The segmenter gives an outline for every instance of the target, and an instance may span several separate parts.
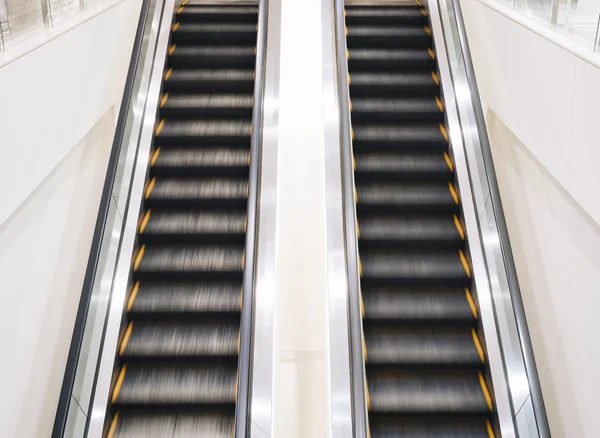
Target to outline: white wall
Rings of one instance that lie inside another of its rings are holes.
[[[122,92],[142,0],[126,0],[29,53],[0,68],[0,344],[3,353],[0,363],[0,387],[4,391],[0,406],[1,436],[13,438],[36,438],[50,436],[86,264]]]
[[[504,206],[545,401],[553,438],[598,438],[600,431],[596,422],[597,393],[600,389],[600,345],[597,341],[600,325],[597,315],[600,303],[600,174],[597,167],[600,157],[600,141],[597,134],[598,116],[597,103],[600,99],[600,70],[587,62],[476,0],[462,0],[462,6],[491,142]]]

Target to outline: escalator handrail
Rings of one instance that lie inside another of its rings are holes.
[[[531,396],[534,413],[540,438],[550,438],[550,431],[532,346],[528,326],[511,246],[498,184],[482,106],[473,65],[461,8],[459,0],[451,0],[458,31],[458,38],[463,59],[473,108],[479,141],[485,169],[485,174],[490,194],[490,201],[493,208],[494,218],[497,226],[500,245],[512,303]]]
[[[348,73],[345,20],[344,15],[344,0],[335,0],[334,14],[335,28],[335,41],[338,93],[340,112],[340,149],[342,173],[342,193],[344,221],[344,233],[346,257],[346,270],[348,290],[348,309],[351,391],[353,438],[368,438],[368,418],[365,387],[365,378],[364,361],[362,345],[362,316],[360,306],[360,276],[358,270],[358,241],[355,224],[356,216],[356,208],[354,200],[354,190],[353,151],[350,114]]]
[[[142,49],[148,14],[152,0],[143,0],[131,55],[112,146],[92,240],[81,294],[77,312],[63,379],[54,421],[51,438],[63,438],[68,417],[71,395],[73,390],[87,319],[101,252],[105,229],[107,223],[112,194],[125,133],[126,126]]]
[[[263,105],[265,85],[265,72],[268,19],[268,0],[259,0],[258,35],[257,34],[254,94],[254,104],[252,116],[252,132],[250,158],[245,255],[245,265],[243,281],[243,298],[240,325],[241,336],[238,363],[238,382],[235,429],[235,438],[244,438],[249,435],[248,430],[250,414],[250,386],[252,355],[252,335],[254,308],[255,271],[256,267],[255,258],[257,240],[258,210],[260,183],[260,171],[262,143]]]

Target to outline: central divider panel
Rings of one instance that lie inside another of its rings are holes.
[[[258,5],[205,5],[186,0],[175,12],[173,26],[145,192],[139,220],[138,247],[132,260],[131,287],[125,309],[123,332],[117,354],[115,376],[105,430],[107,438],[138,436],[204,436],[230,438],[234,435],[238,377],[238,369],[247,212],[258,14]]]

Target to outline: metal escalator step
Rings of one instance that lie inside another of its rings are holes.
[[[173,246],[149,245],[141,248],[134,261],[134,271],[136,279],[140,280],[164,277],[179,279],[186,277],[199,278],[207,278],[222,277],[229,278],[242,277],[244,261],[244,245],[218,246]]]
[[[121,368],[121,386],[116,386],[112,396],[112,404],[125,407],[176,406],[230,405],[235,404],[236,367],[232,366],[228,367],[215,365],[195,366],[164,366],[156,365],[148,366],[129,364]]]
[[[168,93],[162,99],[160,110],[161,117],[174,118],[186,118],[190,119],[197,118],[208,117],[212,119],[219,118],[244,118],[251,119],[252,115],[253,101],[253,95],[227,94],[182,95]]]
[[[250,45],[255,45],[257,37],[256,24],[212,22],[208,23],[189,23],[185,22],[174,25],[171,39],[172,43],[179,44],[200,44],[233,45],[237,44]]]
[[[356,186],[358,202],[358,210],[360,215],[363,211],[385,211],[389,212],[398,211],[415,212],[458,213],[459,208],[458,201],[453,195],[454,186],[449,183],[435,183],[382,182],[359,182]]]
[[[208,5],[199,1],[190,0],[181,8],[176,11],[175,21],[184,22],[207,22],[211,23],[227,21],[228,22],[257,23],[258,19],[258,7],[249,5],[240,6],[238,5],[227,5],[223,6],[213,5]]]
[[[127,330],[125,339],[121,345],[120,354],[123,360],[128,361],[134,358],[154,361],[168,359],[209,357],[218,358],[237,357],[239,325],[231,322],[221,320],[217,321],[201,323],[190,323],[169,321],[163,322],[141,322],[135,321],[131,322]]]
[[[400,245],[412,247],[418,246],[453,246],[458,248],[464,246],[464,232],[458,218],[445,214],[438,215],[359,215],[358,220],[360,236],[359,241],[361,248],[375,245],[382,246],[396,246]]]
[[[414,7],[375,7],[371,8],[367,7],[346,7],[346,12],[345,21],[347,25],[428,25],[428,17],[422,13],[420,7],[415,4]]]
[[[252,93],[254,88],[254,71],[251,69],[242,70],[230,69],[225,70],[221,69],[172,69],[167,71],[163,85],[165,92],[209,93]]]
[[[160,148],[154,152],[150,172],[151,176],[180,176],[191,175],[214,176],[235,176],[248,177],[250,155],[249,151],[242,148],[228,148],[186,149]]]
[[[447,150],[448,146],[448,142],[439,125],[434,124],[426,125],[411,125],[375,124],[364,124],[353,124],[353,144],[357,148],[378,148],[393,149],[410,148]]]
[[[162,414],[119,412],[118,417],[113,422],[115,426],[113,438],[135,438],[139,437],[154,438],[182,438],[195,437],[230,438],[234,435],[235,419],[233,414],[209,413],[184,413]]]
[[[444,415],[445,414],[487,414],[491,412],[477,371],[463,371],[447,372],[433,371],[429,372],[407,371],[396,372],[390,371],[379,371],[367,370],[367,378],[370,401],[370,412],[383,413]]]
[[[377,365],[414,366],[425,367],[429,366],[474,367],[480,367],[485,363],[482,359],[483,351],[478,337],[474,338],[473,329],[466,327],[414,327],[410,328],[369,326],[364,329],[366,352],[366,363],[370,366]]]
[[[364,72],[417,70],[432,71],[436,70],[436,61],[431,55],[430,51],[426,49],[349,49],[348,67],[351,72],[366,71]]]
[[[404,122],[408,121],[417,122],[425,121],[444,122],[444,114],[443,107],[439,98],[432,97],[423,99],[409,98],[357,98],[352,100],[352,119],[353,123],[358,124],[364,122],[399,121]]]
[[[426,421],[413,418],[382,418],[370,418],[370,432],[371,438],[490,438],[488,424],[485,419],[460,419],[438,418],[430,418]]]
[[[466,286],[470,285],[470,267],[463,264],[461,253],[457,250],[427,250],[405,249],[401,250],[395,249],[378,248],[360,251],[360,257],[362,265],[362,274],[363,280],[372,281],[391,281],[407,283],[426,282],[434,282],[440,284],[462,284]]]
[[[247,203],[248,191],[248,181],[243,179],[208,178],[198,179],[154,178],[148,183],[145,193],[145,203],[149,208],[158,207],[188,207],[201,206],[224,207],[245,207]]]
[[[412,179],[434,179],[448,181],[453,180],[453,173],[448,163],[452,164],[444,153],[438,152],[421,153],[407,152],[397,152],[384,151],[380,152],[359,152],[354,155],[356,164],[355,175],[357,181],[367,179],[380,179],[384,178],[389,180]]]
[[[432,46],[432,37],[426,30],[424,26],[401,27],[395,26],[357,26],[349,25],[347,28],[347,46],[354,48],[365,48],[372,47],[383,48],[387,47],[394,48],[427,48]]]
[[[141,281],[132,287],[132,292],[128,300],[128,312],[133,315],[146,314],[167,314],[171,315],[207,313],[216,314],[238,314],[241,310],[241,298],[242,282],[196,282],[192,283],[172,282],[157,282]]]
[[[434,287],[430,286],[403,285],[387,286],[363,286],[362,290],[364,306],[364,320],[373,320],[413,322],[444,323],[473,325],[476,321],[477,313],[474,302],[469,290],[464,287],[447,285]]]
[[[197,46],[177,45],[175,44],[170,47],[168,62],[170,67],[177,68],[192,68],[196,67],[209,68],[236,68],[240,69],[249,68],[254,68],[255,64],[255,48],[253,45],[243,46]]]
[[[358,97],[400,97],[416,96],[420,97],[439,96],[440,92],[439,79],[436,81],[436,73],[432,72],[415,73],[411,72],[383,73],[368,72],[368,73],[359,72],[357,73],[350,73],[350,95],[352,100]]]
[[[219,243],[244,242],[246,223],[246,211],[193,211],[147,210],[144,214],[140,228],[139,241],[143,243],[164,243],[200,241],[205,243],[210,242]]]
[[[160,146],[191,145],[212,143],[213,144],[222,144],[227,146],[236,145],[250,145],[252,126],[251,120],[196,120],[186,121],[163,119],[157,126],[155,138],[155,145]]]

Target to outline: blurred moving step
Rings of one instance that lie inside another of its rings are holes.
[[[131,286],[126,302],[123,329],[115,363],[116,371],[104,433],[110,438],[140,436],[190,436],[231,437],[235,431],[243,281],[249,188],[250,152],[254,98],[258,5],[207,5],[191,0],[176,9],[163,80],[163,85],[138,230],[138,247],[132,259]]]

